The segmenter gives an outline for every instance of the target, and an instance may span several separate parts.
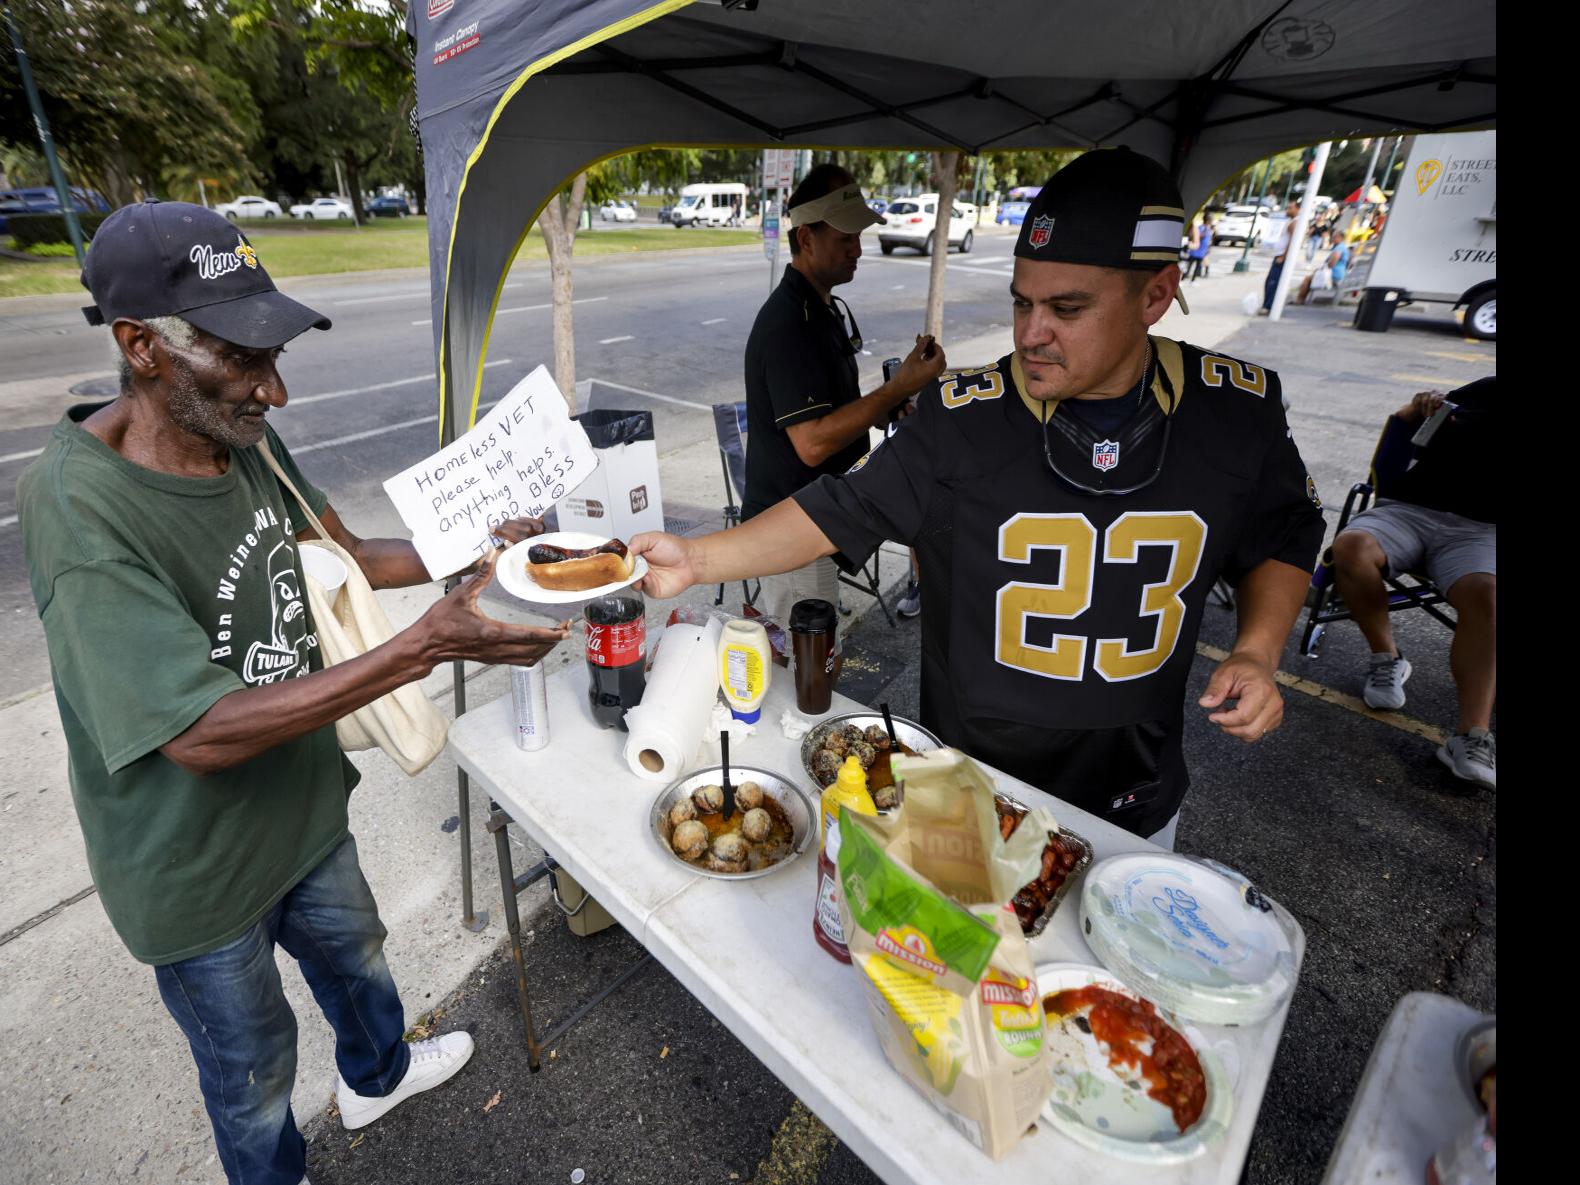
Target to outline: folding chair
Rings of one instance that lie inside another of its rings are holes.
[[[1351,518],[1367,508],[1375,497],[1386,497],[1408,468],[1413,453],[1410,441],[1416,428],[1390,416],[1373,454],[1368,481],[1351,486],[1342,509],[1335,537],[1346,529]],[[1300,644],[1301,652],[1309,658],[1318,658],[1327,623],[1353,619],[1337,591],[1332,546],[1325,549],[1313,574],[1307,596],[1308,613]],[[1456,628],[1455,618],[1439,606],[1447,604],[1443,591],[1422,574],[1412,572],[1386,578],[1389,613],[1418,607],[1452,630]]]
[[[745,444],[748,420],[746,402],[712,405],[716,433],[720,454],[727,502],[722,511],[726,530],[739,525],[741,518],[736,496],[744,497],[746,483],[745,468]],[[742,580],[743,607],[753,605],[760,591],[760,580],[756,589],[751,589],[747,581]],[[714,604],[722,606],[725,585],[720,583]]]

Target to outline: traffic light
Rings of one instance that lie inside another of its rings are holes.
[[[1308,175],[1312,172],[1316,156],[1316,149],[1313,147],[1308,147],[1303,150],[1302,158],[1303,172]]]

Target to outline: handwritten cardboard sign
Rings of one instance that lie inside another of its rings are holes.
[[[412,540],[431,577],[438,579],[464,568],[492,546],[491,532],[500,522],[520,516],[538,517],[592,474],[598,461],[584,429],[570,419],[566,403],[546,368],[540,365],[480,419],[473,429],[433,455],[383,482],[385,489],[413,536]]]

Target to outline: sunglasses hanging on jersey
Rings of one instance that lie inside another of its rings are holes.
[[[1054,476],[1077,491],[1096,496],[1127,496],[1144,490],[1156,481],[1162,470],[1166,456],[1177,397],[1166,371],[1159,367],[1159,377],[1169,397],[1169,407],[1164,419],[1163,433],[1155,464],[1149,476],[1136,484],[1121,488],[1092,486],[1065,473],[1054,461],[1048,431],[1047,400],[1042,403],[1043,450],[1046,466]],[[1144,369],[1139,389],[1143,399],[1149,388],[1152,362],[1149,349],[1148,365]]]
[[[830,300],[836,316],[841,318],[842,324],[848,320],[847,336],[854,352],[860,352],[863,347],[863,340],[854,315],[845,301],[836,295],[830,294]]]

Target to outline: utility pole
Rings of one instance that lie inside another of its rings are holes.
[[[1395,138],[1386,167],[1382,176],[1380,187],[1385,188],[1391,178],[1398,153],[1402,145],[1405,136],[1401,135]]]
[[[1261,201],[1265,198],[1272,165],[1272,158],[1268,158],[1264,168],[1262,182],[1258,192],[1258,204],[1253,215],[1241,256],[1234,264],[1233,272],[1240,273],[1249,271],[1249,255],[1252,241],[1256,235],[1257,224],[1261,217]]]
[[[8,5],[5,9],[6,22],[14,45],[19,71],[39,135],[79,268],[85,265],[84,241],[71,194],[58,160],[48,123],[34,79],[19,29]]]

